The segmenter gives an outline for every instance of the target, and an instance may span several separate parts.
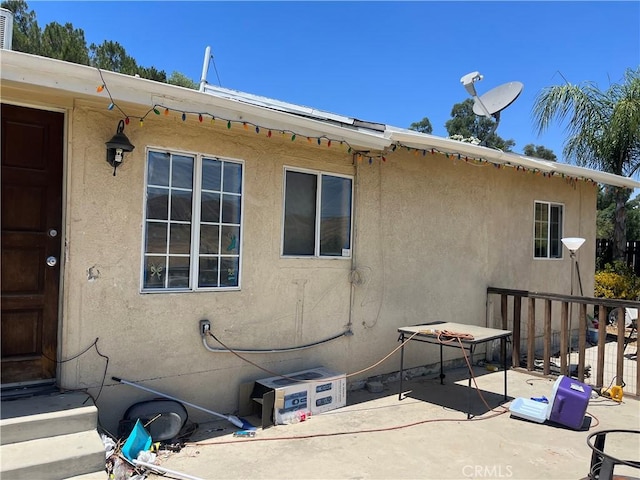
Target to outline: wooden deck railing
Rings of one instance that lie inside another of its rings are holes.
[[[607,331],[608,313],[618,308],[618,326],[624,325],[625,308],[640,308],[640,302],[635,301],[585,297],[488,287],[487,292],[487,309],[491,305],[495,305],[494,299],[497,295],[500,299],[499,325],[493,325],[497,328],[512,330],[512,368],[524,368],[528,371],[540,370],[543,375],[552,374],[552,366],[557,368],[552,361],[552,337],[559,334],[559,374],[573,376],[583,383],[587,373],[585,369],[586,361],[588,321],[587,309],[598,312],[597,348],[595,359],[595,379],[588,382],[595,385],[607,387],[611,381],[616,385],[626,384],[625,394],[640,395],[640,369],[638,363],[636,331],[635,356],[625,357],[625,348],[629,341],[624,327],[616,329],[615,372],[609,372],[610,380],[605,378],[605,350],[612,333]],[[572,332],[570,320],[577,318],[578,327],[577,351],[571,348],[578,355],[576,371],[570,362],[570,336]],[[542,348],[536,352],[536,338],[540,329],[536,329],[536,321],[542,321]],[[523,301],[526,302],[526,318],[523,324]],[[543,314],[536,315],[537,308],[543,308]],[[522,350],[524,345],[526,349],[526,363]],[[552,323],[560,326],[552,330]],[[542,359],[536,362],[536,355]],[[487,318],[491,317],[487,311]]]

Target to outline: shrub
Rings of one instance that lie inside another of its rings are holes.
[[[605,268],[595,273],[595,296],[599,298],[610,298],[635,300],[640,297],[640,278],[623,262],[617,261],[610,264],[606,264]]]

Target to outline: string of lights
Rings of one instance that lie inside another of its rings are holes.
[[[448,159],[459,160],[474,166],[493,166],[498,169],[513,168],[517,171],[549,178],[558,177],[565,179],[567,183],[575,188],[578,182],[582,181],[593,185],[598,185],[593,179],[568,175],[562,172],[550,172],[508,163],[501,163],[483,158],[473,157],[453,151],[447,151],[435,148],[428,149],[411,147],[400,143],[395,143],[380,153],[358,150],[345,140],[332,138],[326,135],[314,136],[307,136],[295,131],[287,129],[276,129],[244,120],[231,119],[206,111],[196,111],[184,110],[162,104],[154,104],[141,116],[128,115],[115,101],[102,75],[102,71],[98,69],[101,80],[101,84],[95,89],[99,93],[106,92],[109,98],[108,110],[118,110],[124,118],[124,124],[129,125],[132,119],[138,119],[140,128],[144,126],[144,121],[151,115],[167,117],[177,113],[183,122],[193,117],[200,123],[204,123],[206,119],[211,124],[223,123],[229,130],[235,125],[239,125],[246,131],[254,130],[256,134],[264,133],[268,138],[272,138],[276,133],[284,137],[289,137],[291,141],[306,139],[309,144],[326,145],[329,149],[336,144],[346,149],[347,153],[352,154],[356,162],[361,163],[366,159],[369,164],[373,164],[374,160],[380,160],[385,163],[388,157],[400,149],[414,154],[414,156],[441,155]]]
[[[447,151],[434,148],[428,149],[423,149],[412,147],[399,143],[391,146],[390,149],[393,153],[399,148],[403,148],[409,152],[413,152],[414,156],[441,155],[448,159],[463,161],[468,164],[476,166],[492,166],[497,169],[512,168],[519,172],[531,174],[546,178],[559,177],[565,179],[567,183],[575,187],[578,181],[583,181],[589,184],[597,185],[597,182],[592,179],[583,177],[576,177],[560,172],[544,171],[540,169],[531,168],[513,164],[508,162],[502,163],[475,157],[471,157],[454,151]]]

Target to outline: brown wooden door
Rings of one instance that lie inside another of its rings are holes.
[[[1,384],[49,379],[55,377],[58,319],[58,300],[60,271],[64,114],[2,104],[1,115],[1,347],[2,362],[1,369]]]

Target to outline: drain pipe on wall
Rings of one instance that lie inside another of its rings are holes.
[[[349,278],[350,293],[349,296],[349,303],[348,322],[345,328],[352,332],[353,320],[353,313],[355,297],[355,292],[356,284],[355,280],[360,278],[359,274],[356,269],[356,240],[358,235],[358,231],[356,219],[356,214],[359,195],[358,194],[359,190],[358,186],[359,182],[359,169],[355,153],[353,156],[353,163],[355,167],[353,193],[352,210],[351,214],[352,218],[352,231],[353,233],[351,245],[351,262]]]

